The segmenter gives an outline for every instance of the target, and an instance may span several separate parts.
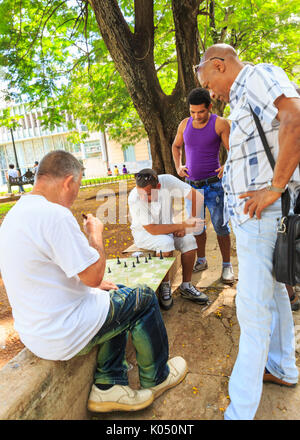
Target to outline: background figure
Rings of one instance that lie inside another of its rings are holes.
[[[110,168],[108,168],[107,173],[108,176],[112,176],[112,172]]]
[[[203,87],[209,89],[212,97],[230,103],[231,112],[229,118],[232,122],[228,157],[224,167],[223,184],[225,195],[225,204],[236,238],[239,273],[236,301],[237,315],[240,327],[239,352],[229,382],[230,403],[225,413],[225,419],[254,419],[261,397],[263,382],[270,382],[288,387],[296,386],[298,379],[298,371],[295,360],[294,326],[289,298],[285,285],[276,281],[273,274],[273,254],[277,233],[277,221],[281,216],[281,202],[280,197],[288,184],[300,181],[298,165],[300,161],[300,99],[295,89],[282,69],[271,64],[245,65],[240,61],[234,49],[230,45],[218,44],[209,48],[205,53],[197,70],[198,78]],[[270,165],[252,115],[250,106],[259,118],[276,162],[274,173]]]
[[[21,176],[20,172],[17,170],[15,168],[14,164],[9,164],[9,168],[6,174],[7,183],[8,189],[8,193],[12,193],[10,181],[9,182],[9,177],[16,178]],[[19,184],[19,193],[23,193],[25,192],[22,184]]]
[[[124,163],[122,170],[123,175],[124,174],[128,174],[127,168],[126,167]]]
[[[115,165],[114,168],[114,175],[117,176],[119,175],[119,171],[117,165]]]
[[[204,195],[204,217],[206,207],[208,208],[213,226],[216,233],[223,260],[221,278],[223,282],[230,284],[234,282],[234,275],[232,266],[230,262],[230,229],[228,223],[224,221],[223,213],[224,207],[224,193],[221,181],[223,170],[219,162],[219,154],[222,141],[228,151],[230,126],[226,119],[211,113],[212,105],[210,96],[208,91],[202,88],[198,88],[191,91],[188,97],[190,116],[179,123],[178,131],[172,146],[172,152],[177,172],[180,177],[185,177],[185,181]],[[208,265],[205,255],[206,237],[206,227],[202,233],[195,234],[197,245],[197,260],[194,267],[194,273],[207,269]],[[186,164],[182,165],[182,155],[183,143],[185,148]],[[188,200],[186,205],[189,213],[191,206]]]
[[[33,169],[33,173],[36,174],[37,174],[39,162],[37,161],[35,161],[34,164]]]

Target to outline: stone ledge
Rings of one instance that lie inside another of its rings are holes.
[[[96,364],[97,346],[88,355],[75,357],[68,361],[51,361],[40,359],[25,348],[0,370],[0,420],[81,420],[90,419],[90,414],[87,410],[87,400],[93,380],[94,369]]]

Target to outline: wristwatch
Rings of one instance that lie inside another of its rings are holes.
[[[267,190],[279,193],[284,193],[286,189],[286,187],[282,188],[276,187],[272,185],[272,180],[269,180],[268,182],[268,186],[266,188]]]

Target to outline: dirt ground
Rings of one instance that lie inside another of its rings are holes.
[[[177,289],[181,281],[181,271],[179,270],[172,286],[174,301],[172,310],[162,312],[168,334],[170,357],[180,355],[186,359],[189,369],[186,379],[179,385],[156,399],[152,405],[144,410],[132,413],[91,414],[92,419],[108,420],[222,420],[226,408],[229,403],[228,382],[238,350],[239,328],[235,312],[234,297],[236,293],[236,285],[226,286],[220,282],[221,266],[221,257],[212,225],[208,222],[207,256],[209,268],[204,272],[193,275],[193,283],[207,294],[210,300],[208,306],[200,306],[190,301],[182,299]],[[71,210],[82,226],[82,213],[96,213],[103,203],[103,195],[113,189],[116,195],[118,207],[120,201],[122,216],[117,216],[117,224],[105,224],[104,239],[107,258],[124,257],[121,252],[133,243],[124,202],[127,191],[115,184],[102,187],[100,195],[98,187],[81,190]],[[291,390],[267,383],[264,387],[260,406],[255,419],[279,420],[283,419],[296,420],[300,418],[300,387]],[[0,277],[0,368],[19,352],[23,346],[14,330],[10,306]],[[132,387],[139,388],[137,366],[134,351],[129,343],[127,358],[130,365],[129,380]],[[236,278],[239,277],[234,238],[232,236],[232,245],[231,256]],[[295,324],[300,324],[300,311],[293,313]],[[133,186],[133,182],[128,182],[128,192]],[[300,365],[299,355],[297,353],[297,365]]]

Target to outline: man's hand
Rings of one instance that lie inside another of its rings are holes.
[[[185,230],[181,230],[183,231],[177,231],[173,233],[174,237],[182,237],[186,235],[186,234]]]
[[[219,173],[218,174],[218,176],[217,174],[218,178],[222,179],[221,178],[223,177],[224,165],[219,168],[214,171]]]
[[[107,290],[116,290],[118,289],[117,285],[110,281],[106,280],[107,281],[103,280],[102,280],[101,284],[97,287],[100,289],[109,291]]]
[[[179,166],[176,170],[177,172],[177,174],[181,177],[189,177],[188,170],[188,168],[184,165]]]
[[[102,222],[97,218],[91,214],[87,214],[87,218],[85,220],[84,218],[83,227],[84,231],[88,236],[91,235],[96,234],[96,235],[104,233],[103,232],[104,226]]]
[[[196,233],[200,233],[203,229],[205,222],[203,219],[195,217],[190,217],[184,222],[185,228],[185,233],[187,234]]]
[[[244,213],[246,214],[248,213],[251,219],[256,214],[257,219],[261,219],[261,214],[263,210],[268,206],[272,204],[281,197],[281,193],[274,192],[264,188],[256,191],[250,191],[242,194],[238,197],[242,199],[247,198],[249,199],[245,202]]]

